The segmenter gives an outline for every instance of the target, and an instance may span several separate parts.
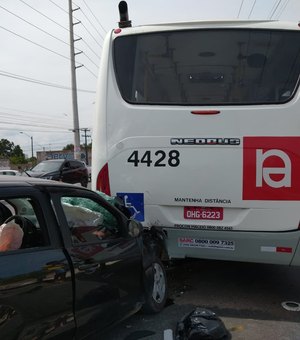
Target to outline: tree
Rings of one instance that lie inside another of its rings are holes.
[[[61,150],[66,151],[74,151],[74,144],[68,144]],[[92,147],[92,143],[89,143],[87,146],[88,150],[89,149]],[[84,146],[86,145],[82,144],[80,145],[81,149],[83,149],[86,147]]]
[[[24,155],[23,151],[19,145],[16,145],[13,149],[11,153],[11,156],[20,157],[24,157]]]
[[[2,158],[9,159],[12,164],[17,164],[26,162],[24,153],[20,146],[18,145],[15,146],[14,143],[6,139],[1,139],[0,142],[0,158]]]
[[[16,145],[13,149],[9,158],[11,163],[13,164],[17,164],[24,163],[26,162],[24,153],[23,152],[23,151],[19,145]]]
[[[73,151],[74,149],[74,145],[72,144],[68,144],[64,147],[63,148],[62,150],[65,151],[70,151],[68,150]]]
[[[1,139],[0,142],[0,157],[3,158],[8,158],[10,157],[12,152],[14,148],[14,143],[9,141],[6,139]]]

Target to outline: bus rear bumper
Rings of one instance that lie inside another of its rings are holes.
[[[289,265],[300,265],[300,250],[298,246],[300,235],[300,231],[278,232],[217,231],[176,229],[172,228],[163,228],[166,235],[165,241],[169,259],[192,258],[237,261]]]

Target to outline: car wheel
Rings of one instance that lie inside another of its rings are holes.
[[[153,262],[151,266],[148,270],[148,276],[146,272],[145,279],[146,301],[142,308],[144,313],[152,314],[157,313],[163,309],[167,299],[167,281],[166,272],[162,263],[157,257]]]
[[[81,181],[81,186],[85,187],[85,189],[88,185],[88,178],[83,178]]]

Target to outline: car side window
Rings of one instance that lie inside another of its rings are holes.
[[[72,169],[76,169],[80,167],[80,163],[75,161],[70,161],[70,168]]]
[[[64,163],[63,168],[71,168],[70,162],[65,162],[65,165]]]
[[[29,197],[23,197],[21,198],[0,198],[0,252],[7,251],[12,251],[27,248],[31,248],[45,246],[49,245],[49,240],[43,216],[41,212],[41,208],[36,200]]]
[[[99,240],[117,238],[120,234],[117,218],[108,210],[97,202],[89,198],[83,197],[62,197],[61,202],[69,228],[71,232],[73,244],[88,243],[99,242]]]

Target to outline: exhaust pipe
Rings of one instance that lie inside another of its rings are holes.
[[[118,24],[119,26],[119,28],[123,28],[132,27],[131,22],[129,19],[128,13],[128,9],[126,1],[121,1],[118,6],[119,8],[120,20]]]

